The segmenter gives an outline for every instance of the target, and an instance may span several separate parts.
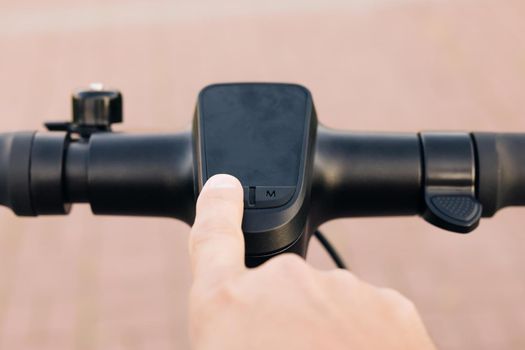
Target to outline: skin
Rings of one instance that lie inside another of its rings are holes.
[[[375,287],[362,281],[346,270],[319,271],[310,266],[301,258],[292,254],[281,255],[254,269],[247,269],[244,264],[244,243],[241,225],[243,212],[242,187],[237,179],[228,175],[216,175],[208,180],[201,193],[197,205],[197,214],[190,238],[190,251],[194,280],[190,295],[190,335],[193,350],[300,349],[369,349],[418,350],[435,349],[413,303],[394,290]]]

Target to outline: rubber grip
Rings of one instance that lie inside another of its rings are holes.
[[[11,208],[16,215],[21,216],[35,216],[36,214],[32,204],[30,180],[30,175],[31,153],[35,132],[16,132],[0,134],[0,204]]]
[[[105,215],[121,215],[173,217],[189,223],[193,223],[195,196],[194,198],[193,165],[191,134],[187,133],[159,135],[155,134],[147,135],[100,133],[92,135],[89,141],[70,146],[66,155],[65,178],[64,185],[69,202],[90,202],[93,213]]]
[[[420,213],[422,204],[422,158],[419,137],[414,133],[374,133],[342,132],[319,127],[317,136],[312,195],[312,218],[316,225],[334,218],[347,217],[380,216],[413,215]]]
[[[476,144],[477,162],[477,185],[478,197],[483,206],[483,216],[488,217],[493,216],[496,211],[504,207],[525,205],[525,134],[511,133],[473,133],[473,138]]]

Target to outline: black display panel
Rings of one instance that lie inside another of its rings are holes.
[[[310,93],[301,86],[289,84],[278,84],[244,83],[213,85],[205,88],[199,96],[197,108],[202,151],[203,173],[204,181],[215,174],[224,173],[230,174],[238,178],[244,187],[246,208],[270,208],[284,205],[292,198],[301,179],[301,165],[307,140],[305,133],[312,109]]]

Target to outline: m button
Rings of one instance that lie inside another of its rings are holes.
[[[269,208],[278,207],[283,205],[287,203],[293,197],[295,190],[295,186],[257,186],[255,190],[255,208]]]

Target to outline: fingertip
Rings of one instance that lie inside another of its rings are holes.
[[[202,189],[197,200],[197,211],[199,211],[199,207],[203,206],[202,202],[208,202],[216,199],[223,200],[234,203],[237,207],[243,205],[243,189],[239,180],[233,176],[226,174],[219,174],[213,176],[207,180]]]
[[[211,177],[207,180],[203,189],[206,188],[240,188],[242,187],[240,181],[235,177],[231,175],[227,174],[218,174]]]

